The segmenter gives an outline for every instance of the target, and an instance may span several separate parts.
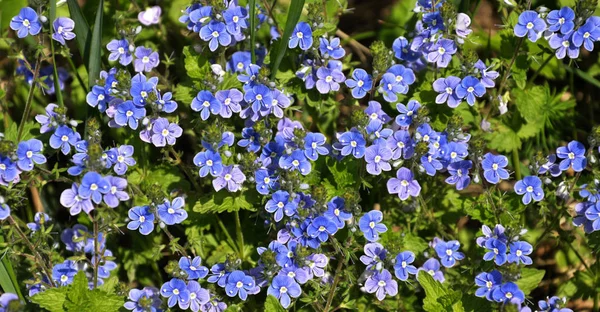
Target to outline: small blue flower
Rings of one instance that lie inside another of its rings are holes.
[[[245,72],[248,67],[251,63],[251,53],[246,51],[237,51],[232,54],[230,59],[226,64],[226,70],[230,72],[238,72],[240,73]]]
[[[369,123],[367,126],[367,132],[372,133],[382,128],[383,124],[388,123],[391,119],[383,110],[380,103],[376,101],[369,101],[369,105],[364,112],[369,118]]]
[[[37,13],[31,7],[25,7],[20,10],[19,14],[11,19],[10,24],[10,28],[17,31],[17,38],[25,38],[29,33],[33,36],[37,35],[42,29],[42,25],[40,21]]]
[[[59,200],[62,206],[70,209],[70,214],[74,216],[75,215],[79,214],[82,210],[86,213],[90,213],[94,208],[94,207],[90,198],[83,198],[79,193],[77,184],[73,183],[70,189],[67,189],[62,192]]]
[[[559,166],[556,162],[557,159],[556,154],[552,154],[546,157],[547,161],[547,162],[541,165],[538,171],[538,174],[544,174],[548,172],[554,177],[557,177],[561,175],[562,171]]]
[[[68,285],[72,283],[74,278],[78,271],[75,262],[67,260],[60,264],[54,265],[52,272],[52,280],[60,286],[64,286]]]
[[[472,106],[473,106],[476,100],[476,97],[482,97],[486,92],[485,86],[480,82],[480,80],[472,76],[466,76],[456,88],[455,92],[457,96],[461,99],[466,97],[467,103]]]
[[[325,67],[318,67],[316,75],[318,79],[316,82],[316,87],[318,91],[322,94],[326,94],[332,91],[338,91],[340,87],[340,83],[345,82],[345,77],[343,73],[339,70],[334,68],[332,69]]]
[[[177,138],[181,136],[183,132],[183,130],[180,126],[175,123],[171,123],[165,118],[159,118],[155,120],[151,130],[152,130],[151,142],[158,147],[163,147],[167,145],[165,144],[174,145]]]
[[[168,306],[173,308],[178,302],[181,309],[188,304],[190,299],[190,293],[186,286],[185,282],[180,279],[174,278],[169,281],[163,284],[161,288],[160,292],[162,296],[168,298]]]
[[[160,64],[159,56],[158,52],[153,51],[151,48],[147,48],[142,46],[138,46],[135,50],[134,54],[136,58],[134,62],[134,70],[137,72],[149,72]]]
[[[117,207],[121,201],[126,201],[130,199],[129,195],[127,194],[125,190],[127,187],[127,180],[123,178],[117,177],[108,176],[104,178],[109,182],[109,191],[104,195],[103,199],[107,206],[113,208]]]
[[[47,162],[46,157],[42,154],[43,146],[42,142],[36,139],[31,139],[27,141],[23,141],[19,143],[16,151],[16,155],[18,158],[17,165],[21,171],[28,171],[33,170],[34,164],[43,164]]]
[[[259,194],[266,195],[271,191],[279,188],[278,177],[273,175],[273,173],[266,169],[260,169],[256,171],[255,175],[256,189]]]
[[[446,242],[444,241],[438,241],[435,247],[436,252],[438,256],[441,260],[442,266],[449,268],[453,267],[456,263],[456,261],[464,259],[464,254],[461,252],[457,252],[460,247],[460,243],[455,240]]]
[[[530,10],[522,12],[518,18],[518,23],[514,29],[514,34],[518,37],[524,37],[527,35],[530,41],[535,42],[538,40],[541,35],[541,33],[545,30],[547,26],[543,19],[539,17],[537,12]]]
[[[136,130],[138,127],[138,121],[146,116],[146,112],[145,108],[136,106],[132,101],[126,101],[118,105],[114,116],[114,120],[117,125],[124,126],[129,125],[130,129]]]
[[[219,113],[223,118],[227,118],[231,117],[233,113],[239,113],[241,110],[240,102],[244,101],[243,100],[243,93],[236,89],[231,89],[229,90],[221,90],[216,92],[215,97],[221,104],[221,109]]]
[[[307,234],[313,238],[317,238],[320,242],[324,242],[328,240],[329,235],[332,235],[336,233],[338,229],[335,223],[331,221],[327,218],[323,216],[316,217],[318,218],[313,219],[307,229]]]
[[[458,106],[462,102],[462,98],[457,95],[455,91],[456,87],[461,83],[461,79],[455,76],[449,76],[446,78],[439,78],[433,82],[433,90],[439,93],[436,98],[436,103],[439,104],[447,103],[449,107],[454,108]]]
[[[49,143],[52,148],[56,149],[60,148],[63,154],[66,155],[70,153],[71,149],[71,145],[74,146],[80,139],[79,133],[75,132],[69,127],[65,125],[62,125],[56,129],[56,130],[50,138]]]
[[[95,172],[87,172],[84,176],[78,189],[79,196],[83,198],[91,198],[98,205],[102,200],[102,196],[110,191],[110,186],[107,180],[100,175],[99,173]]]
[[[265,210],[270,213],[274,213],[274,218],[277,223],[283,219],[284,214],[289,217],[293,216],[297,211],[297,205],[296,201],[290,200],[290,194],[286,191],[279,190],[273,194],[271,199],[267,202],[265,206]]]
[[[311,28],[308,23],[304,22],[299,22],[296,26],[290,38],[288,46],[291,49],[299,46],[301,50],[307,51],[311,47],[313,43],[312,32]]]
[[[423,23],[427,24],[432,32],[433,33],[444,30],[445,28],[444,21],[442,15],[439,11],[435,12],[436,11],[432,12],[431,12],[423,14],[423,20],[422,18]]]
[[[184,221],[188,216],[187,212],[184,209],[185,203],[183,197],[176,197],[171,203],[169,200],[165,199],[164,203],[157,206],[157,212],[159,217],[165,224],[169,225],[178,224]]]
[[[505,168],[508,164],[508,160],[505,156],[501,155],[494,155],[488,152],[484,157],[481,164],[484,171],[484,177],[489,183],[496,184],[503,179],[505,180],[509,178],[509,173]]]
[[[137,73],[132,79],[131,83],[130,94],[133,98],[132,100],[135,105],[139,107],[144,107],[147,103],[148,96],[153,93],[156,93],[156,87],[158,83],[158,77],[151,77],[147,79],[145,75],[141,73]]]
[[[237,270],[230,273],[227,279],[227,283],[225,289],[226,294],[230,297],[234,297],[239,294],[239,298],[245,301],[247,298],[248,292],[252,291],[253,288],[255,288],[255,282],[253,277],[247,275],[241,271]]]
[[[37,231],[41,229],[43,224],[46,224],[51,221],[51,218],[46,213],[42,212],[37,212],[34,218],[34,222],[27,223],[27,227],[33,232]]]
[[[10,215],[10,211],[11,213],[10,207],[6,204],[4,203],[0,203],[0,220],[4,220],[8,218]]]
[[[128,294],[128,300],[124,305],[125,309],[130,310],[136,312],[146,312],[144,311],[156,312],[160,311],[160,306],[162,302],[159,297],[158,293],[159,293],[158,289],[151,287],[145,287],[141,290],[135,289],[131,289]]]
[[[436,280],[442,283],[446,280],[445,279],[443,272],[439,269],[441,268],[440,263],[437,259],[433,258],[430,258],[424,263],[422,267],[418,268],[418,271],[423,271],[429,274]]]
[[[425,171],[428,175],[433,176],[435,175],[437,171],[443,169],[444,167],[442,163],[438,158],[438,154],[436,153],[432,154],[432,153],[427,154],[429,155],[425,155],[421,157],[420,162],[421,160],[421,165]]]
[[[354,129],[341,134],[338,139],[340,141],[333,146],[335,149],[340,151],[342,156],[347,156],[351,154],[356,158],[362,158],[366,151],[366,142],[364,138],[361,133]]]
[[[548,42],[551,48],[556,50],[555,54],[558,59],[562,59],[568,55],[568,57],[574,59],[578,57],[580,52],[580,48],[572,40],[573,36],[573,32],[566,34],[554,34],[549,38]]]
[[[233,35],[241,34],[242,30],[248,28],[247,17],[248,19],[248,13],[245,8],[240,6],[230,5],[229,8],[223,11],[223,18],[226,24],[226,28],[229,33]]]
[[[134,166],[136,163],[135,159],[133,159],[134,147],[130,145],[122,145],[117,148],[113,150],[110,157],[112,162],[115,164],[113,169],[116,174],[121,175],[125,174],[129,166]]]
[[[414,152],[414,142],[411,137],[410,134],[407,130],[398,130],[391,136],[387,138],[386,145],[393,153],[392,158],[394,160],[401,159],[399,158],[409,159],[413,156]]]
[[[416,275],[418,271],[416,267],[411,264],[415,261],[415,256],[413,252],[409,251],[405,251],[400,253],[396,256],[396,260],[394,266],[395,276],[400,280],[404,281],[408,280],[409,274]]]
[[[247,90],[244,96],[244,100],[249,104],[251,104],[251,109],[256,113],[264,112],[266,113],[270,112],[273,100],[272,93],[270,89],[266,85],[258,84]]]
[[[560,31],[562,34],[566,34],[570,32],[574,29],[575,25],[574,21],[575,17],[575,12],[570,7],[566,6],[558,10],[554,10],[550,11],[546,17],[548,24],[548,30],[554,32]]]
[[[96,85],[92,87],[92,90],[88,93],[86,97],[86,101],[90,106],[94,107],[98,106],[100,112],[106,111],[109,102],[112,97],[106,92],[104,87]]]
[[[504,264],[507,260],[507,254],[506,256],[507,246],[502,240],[494,238],[486,240],[485,246],[489,251],[485,254],[483,258],[485,261],[489,261],[493,259],[496,264],[500,266]]]
[[[600,202],[593,203],[591,202],[580,203],[579,207],[576,206],[577,215],[581,216],[578,220],[574,218],[574,222],[578,226],[583,224],[587,234],[595,231],[600,230]]]
[[[427,54],[427,58],[428,62],[432,63],[436,63],[438,68],[446,68],[449,64],[452,58],[452,55],[456,53],[457,49],[456,45],[453,40],[443,38],[439,40],[431,46],[429,53]]]
[[[486,272],[479,273],[475,278],[475,284],[481,288],[476,289],[475,295],[478,297],[484,297],[490,301],[494,301],[492,296],[494,291],[501,285],[502,281],[502,276],[500,272],[496,270],[494,270],[488,273]]]
[[[418,111],[421,106],[419,102],[415,100],[410,100],[407,105],[400,103],[396,104],[396,108],[401,114],[397,116],[395,120],[398,125],[406,127],[410,126],[412,124],[413,120],[417,115]]]
[[[273,279],[268,289],[267,294],[276,297],[280,302],[283,308],[288,308],[291,303],[291,298],[295,298],[299,297],[302,292],[299,284],[294,281],[294,279],[286,275],[276,275]]]
[[[119,60],[120,65],[127,66],[132,62],[133,58],[131,52],[133,49],[132,45],[130,48],[129,42],[125,39],[118,40],[114,39],[108,43],[106,47],[110,53],[109,58],[108,56],[109,61],[114,61]]]
[[[214,177],[219,176],[223,170],[222,158],[218,152],[214,152],[210,150],[204,152],[200,152],[195,156],[193,161],[196,166],[200,167],[199,172],[199,177],[206,177],[209,173]]]
[[[210,306],[214,303],[211,300],[211,295],[208,290],[201,288],[200,284],[195,281],[188,281],[187,288],[190,294],[189,308],[194,312],[201,311],[201,307],[204,305],[208,305]],[[184,304],[183,308],[185,311],[188,307],[188,305]],[[217,307],[222,303],[215,302]]]
[[[565,303],[566,305],[566,298],[563,297],[562,299],[556,296],[554,296],[550,298],[547,298],[547,300],[540,300],[538,303],[539,309],[540,307],[540,312],[572,312],[574,311],[568,308],[561,308]]]
[[[65,17],[58,17],[53,23],[54,33],[53,31],[52,38],[62,44],[62,45],[66,45],[65,40],[70,40],[75,39],[76,35],[73,31],[75,24],[73,20],[69,18]]]
[[[361,217],[359,221],[359,227],[368,241],[373,242],[377,241],[379,238],[379,234],[387,231],[387,227],[380,222],[383,220],[383,215],[381,211],[376,210],[372,210]]]
[[[491,297],[497,302],[509,303],[516,304],[522,304],[525,298],[523,291],[521,291],[515,283],[511,282],[506,282],[508,283],[503,284],[495,289]]]
[[[351,89],[352,96],[357,99],[363,98],[373,87],[373,82],[371,77],[364,69],[356,68],[352,73],[352,79],[345,80],[346,86]]]
[[[409,196],[416,197],[420,195],[421,187],[417,180],[415,180],[412,172],[408,168],[402,167],[398,169],[396,174],[396,178],[392,178],[388,180],[387,185],[388,192],[391,194],[397,194],[401,200],[406,200]]]
[[[284,154],[279,160],[279,166],[283,169],[292,171],[295,170],[299,170],[302,175],[306,175],[310,173],[312,169],[312,165],[305,155],[302,150],[294,150],[291,155]]]
[[[210,270],[212,274],[208,277],[207,281],[210,283],[217,283],[217,285],[224,288],[226,286],[226,282],[228,277],[231,272],[227,271],[224,263],[220,263],[213,265]]]
[[[594,23],[591,19],[588,19],[586,23],[582,26],[578,28],[576,32],[574,32],[571,39],[573,43],[576,47],[580,47],[583,45],[585,49],[591,52],[593,50],[595,42],[600,40],[600,27]]]
[[[460,160],[462,161],[455,162],[450,164],[447,169],[451,176],[446,179],[445,182],[455,186],[457,190],[461,190],[467,187],[470,183],[471,179],[469,175],[469,171],[472,167],[472,162],[469,160]]]
[[[464,160],[464,158],[468,156],[468,148],[467,144],[460,142],[450,142],[442,147],[440,153],[443,159],[447,163],[452,163]]]
[[[214,97],[210,91],[202,90],[197,95],[192,101],[191,108],[195,111],[200,112],[201,118],[203,120],[207,120],[211,114],[216,115],[220,113],[221,107],[221,103]]]
[[[316,133],[308,132],[304,139],[304,153],[307,158],[314,161],[318,160],[318,155],[325,155],[329,154],[329,150],[325,147],[326,139],[324,135],[320,133]]]
[[[335,223],[339,230],[344,227],[346,221],[350,220],[352,217],[352,213],[345,211],[345,200],[341,197],[335,196],[329,201],[327,205],[328,209],[322,214],[330,220]]]
[[[321,54],[324,58],[341,59],[345,54],[345,50],[341,47],[339,38],[335,37],[330,40],[322,37],[320,40],[319,50]]]
[[[246,177],[236,164],[236,166],[229,165],[231,166],[225,166],[222,171],[220,176],[216,177],[212,182],[213,187],[217,192],[222,189],[226,187],[229,192],[236,192],[241,189],[243,183],[246,179]]]
[[[401,36],[394,40],[392,47],[396,58],[410,62],[416,61],[419,57],[419,53],[416,52],[411,49],[408,40],[404,37]]]
[[[406,94],[409,89],[402,85],[397,82],[396,77],[393,73],[386,72],[381,78],[378,90],[381,95],[382,93],[384,98],[387,102],[392,103],[397,102],[398,98],[397,94]]]
[[[246,147],[249,152],[257,152],[259,151],[261,147],[260,138],[260,134],[250,127],[247,127],[242,129],[242,135],[243,139],[238,141],[238,145],[242,147]]]
[[[371,293],[375,293],[378,300],[381,301],[385,299],[386,295],[391,296],[397,295],[398,291],[398,286],[396,281],[392,279],[391,273],[388,270],[384,269],[380,272],[376,271],[372,276],[369,276],[365,282],[365,288],[366,292]]]
[[[532,201],[530,200],[538,201],[542,200],[544,196],[544,192],[542,188],[542,183],[539,177],[535,176],[527,176],[521,180],[517,181],[514,187],[515,192],[519,195],[524,195],[522,199],[523,204],[527,205]]]
[[[522,241],[518,241],[510,243],[510,252],[507,259],[509,263],[514,263],[518,264],[522,263],[525,265],[530,265],[533,263],[531,258],[527,256],[533,252],[533,247],[529,243]]]
[[[187,278],[191,280],[196,279],[201,279],[207,276],[209,271],[207,267],[201,265],[202,261],[200,257],[196,255],[193,259],[189,257],[181,257],[179,261],[179,268],[185,271],[188,276]]]
[[[379,175],[383,171],[391,171],[391,166],[388,161],[392,158],[392,151],[383,144],[378,145],[373,145],[367,148],[365,153],[365,157],[367,172],[373,175]]]
[[[495,84],[494,80],[499,77],[499,73],[497,71],[489,70],[492,66],[488,67],[487,68],[485,64],[482,60],[478,60],[474,65],[475,68],[480,71],[481,77],[481,83],[487,88],[492,88],[496,85]]]
[[[209,41],[209,48],[212,53],[220,46],[229,46],[232,41],[231,35],[227,31],[225,24],[216,20],[213,20],[201,28],[199,33],[201,39],[205,41]]]
[[[557,148],[556,154],[559,158],[563,159],[559,165],[560,170],[567,170],[571,165],[575,172],[580,172],[584,170],[587,164],[587,160],[585,156],[586,151],[585,146],[581,143],[577,141],[570,141],[566,147],[564,146]]]

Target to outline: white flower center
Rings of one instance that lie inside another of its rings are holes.
[[[340,210],[336,208],[334,211],[334,215],[337,216],[339,216],[340,212]]]
[[[445,48],[441,47],[438,48],[438,53],[443,55],[445,52]]]
[[[30,25],[30,21],[28,19],[24,19],[23,21],[23,25],[27,27],[31,26]]]
[[[234,23],[238,23],[239,19],[239,17],[237,16],[233,16],[232,20],[233,20]]]
[[[210,105],[211,104],[207,101],[204,101],[202,105],[205,107],[209,107]]]
[[[513,296],[513,294],[511,292],[507,292],[505,296],[507,299],[511,299]]]
[[[402,180],[400,183],[401,185],[405,187],[409,185],[409,182],[406,180]]]
[[[369,224],[369,226],[372,230],[375,226],[375,222],[371,221]]]
[[[27,158],[31,158],[33,156],[33,152],[32,151],[28,151],[27,150],[26,155]]]
[[[150,60],[148,56],[144,56],[142,59],[142,63],[148,63]]]
[[[297,32],[296,35],[299,39],[302,39],[303,37],[303,33],[301,32]]]
[[[126,113],[126,116],[129,117],[133,116],[134,113],[130,110],[129,109]]]
[[[567,48],[571,45],[570,44],[568,40],[564,40],[562,43],[562,46],[566,48]]]
[[[255,97],[255,99],[259,101],[263,99],[263,96],[261,94],[257,94]]]
[[[378,283],[379,288],[380,287],[384,287],[386,286],[386,282],[382,280],[381,279]]]
[[[327,75],[329,76],[326,76],[325,81],[329,83],[330,82],[334,79],[333,78],[331,75]]]
[[[526,24],[526,28],[528,29],[532,29],[534,26],[535,25],[531,22],[529,22]]]
[[[192,292],[190,294],[190,300],[195,300],[197,297],[196,293]]]
[[[61,138],[61,141],[66,142],[69,140],[69,137],[65,135],[64,134]]]
[[[113,195],[117,192],[117,188],[116,186],[112,186],[110,190],[111,194],[113,194]]]
[[[575,154],[573,152],[569,152],[571,153],[568,153],[568,158],[572,160],[575,159]]]
[[[428,273],[432,276],[434,276],[435,272],[434,270],[429,270]]]
[[[486,283],[486,287],[489,289],[491,289],[493,287],[493,283],[491,281],[487,281]]]
[[[224,101],[225,106],[226,105],[230,105],[231,101],[231,99],[230,98],[226,98]]]
[[[242,281],[238,281],[236,284],[237,289],[238,288],[242,288],[243,286],[243,282]]]
[[[316,146],[318,146],[316,142],[312,142],[311,145],[311,147],[314,149],[318,147]]]
[[[375,163],[379,163],[381,160],[381,156],[380,155],[376,155],[374,159]]]
[[[365,83],[361,80],[358,80],[357,85],[358,87],[362,87],[364,84]]]
[[[59,26],[57,29],[57,33],[60,34],[64,33],[63,32],[63,28],[64,30],[63,26]]]
[[[583,38],[587,39],[588,38],[590,37],[590,33],[589,32],[585,32],[583,36]]]
[[[101,95],[98,95],[97,99],[99,100],[97,101],[101,101],[104,100],[105,96],[103,94],[99,94]]]
[[[164,137],[168,136],[169,134],[169,130],[167,129],[163,129],[161,133]]]
[[[523,256],[522,255],[522,251],[520,250],[518,250],[514,253],[519,257]]]
[[[145,216],[140,216],[139,218],[139,222],[143,222],[141,223],[145,222],[145,218],[146,220]]]
[[[350,142],[350,144],[352,147],[356,147],[357,146],[357,142],[353,140],[353,141]]]
[[[298,160],[293,160],[292,163],[295,167],[299,166],[299,164],[300,164]]]
[[[446,251],[446,255],[449,256],[451,256],[453,252],[451,249],[447,249]]]
[[[467,88],[467,91],[470,93],[474,91],[474,87],[471,86]]]
[[[492,163],[492,168],[494,171],[498,169],[498,164],[494,163],[493,165]]]
[[[531,186],[527,186],[526,190],[528,191],[526,192],[533,192],[533,187]]]
[[[270,178],[269,177],[265,177],[263,181],[264,181],[265,185],[266,184],[270,183]]]
[[[125,51],[123,47],[120,47],[117,49],[118,53],[123,54],[125,53]]]
[[[558,23],[562,25],[563,24],[565,23],[565,19],[566,18],[563,17],[559,18]]]
[[[93,183],[90,185],[90,189],[93,191],[97,190],[98,188],[97,184]]]
[[[326,230],[327,229],[323,226],[320,226],[318,229],[318,231],[322,232]]]
[[[219,33],[217,31],[213,31],[212,33],[212,37],[216,38],[219,37]]]
[[[407,262],[406,261],[402,261],[401,263],[401,267],[404,268],[408,267],[407,266]]]
[[[445,88],[446,93],[450,95],[453,94],[453,89],[450,87],[446,87],[446,90]]]
[[[451,158],[453,159],[457,157],[457,153],[455,152],[451,152],[450,155]]]
[[[288,289],[284,286],[280,287],[280,293],[287,293]]]
[[[168,208],[167,211],[169,214],[174,214],[175,212],[176,211],[172,208]]]
[[[180,291],[178,289],[174,289],[172,292],[174,293],[172,294],[179,295]]]
[[[224,180],[229,181],[232,179],[232,175],[230,174],[225,174],[224,179]]]
[[[237,65],[238,70],[239,69],[243,69],[244,67],[244,66],[243,62],[238,62]]]
[[[286,205],[282,202],[278,202],[277,205],[278,208],[282,208]]]
[[[143,92],[140,92],[141,97],[146,98],[148,94],[147,93],[146,91],[141,91]]]
[[[209,159],[209,160],[206,161],[206,165],[209,166],[213,166],[213,161]]]
[[[401,82],[403,79],[403,77],[399,75],[395,77],[396,82]]]
[[[68,276],[66,275],[61,275],[60,280],[62,280],[60,281],[64,283],[65,282],[68,280]]]

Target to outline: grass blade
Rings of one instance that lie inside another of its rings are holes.
[[[60,91],[60,86],[55,54],[55,44],[54,40],[50,37],[51,51],[52,51],[53,69],[54,85],[56,98],[58,103],[60,107],[64,107],[64,103],[61,90]],[[49,14],[49,19],[51,35],[54,33],[54,29],[52,25],[56,17],[56,0],[51,0]]]
[[[96,17],[92,33],[89,52],[88,79],[88,85],[90,89],[92,88],[99,76],[101,64],[102,38],[103,10],[103,6],[104,0],[100,0],[98,6]]]
[[[251,54],[251,62],[252,64],[256,64],[255,46],[256,24],[256,7],[255,0],[248,0],[250,9],[249,13],[250,19],[250,36],[251,48],[250,46]]]
[[[282,36],[276,48],[275,59],[271,58],[272,62],[271,73],[271,79],[274,79],[283,58],[288,47],[288,41],[294,29],[300,18],[305,1],[306,0],[291,0],[290,6],[288,12],[286,23]]]
[[[14,270],[10,261],[4,254],[1,258],[0,265],[0,287],[6,292],[17,294],[22,301],[24,298],[19,287]],[[3,235],[0,235],[0,244],[5,242]]]
[[[77,0],[67,0],[69,10],[71,19],[75,22],[74,31],[76,35],[76,39],[79,49],[80,53],[82,56],[87,70],[89,71],[88,65],[89,61],[89,49],[90,47],[89,40],[91,40],[91,30],[88,23],[83,14],[78,4]]]

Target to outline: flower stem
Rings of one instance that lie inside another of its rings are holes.
[[[234,215],[235,215],[236,234],[239,245],[239,257],[243,264],[244,258],[245,260],[244,253],[244,238],[243,234],[240,220],[239,211],[235,211]]]
[[[93,225],[94,247],[94,254],[95,260],[93,264],[93,286],[94,290],[97,287],[98,283],[98,268],[101,260],[101,256],[99,254],[98,230],[99,226],[98,227],[98,222],[95,217],[94,219],[91,214],[90,212],[90,217],[92,220]]]
[[[513,166],[515,171],[515,175],[517,180],[521,180],[522,176],[521,175],[520,161],[518,151],[519,150],[515,148],[512,152],[513,162]]]
[[[20,122],[18,128],[17,136],[17,140],[20,141],[23,133],[24,127],[31,111],[32,103],[33,98],[37,84],[36,80],[38,79],[42,58],[42,51],[38,56],[35,64],[33,78],[31,87],[28,94],[27,100],[23,114]]]

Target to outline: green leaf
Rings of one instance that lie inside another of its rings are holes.
[[[249,201],[246,196],[252,193],[248,192],[240,194],[235,193],[233,194],[224,190],[215,193],[211,193],[200,198],[193,207],[193,211],[205,214],[210,213],[235,212],[243,209],[252,211],[256,210],[252,203],[258,202],[258,198]]]
[[[30,298],[32,302],[38,305],[42,308],[48,310],[52,312],[61,312],[65,310],[63,306],[66,300],[67,294],[69,287],[61,287],[59,288],[51,288],[37,294]]]
[[[98,6],[90,44],[89,57],[88,74],[88,85],[90,89],[95,85],[96,81],[99,77],[101,64],[101,53],[103,49],[102,44],[102,32],[103,16],[104,0],[100,0]]]
[[[408,233],[403,238],[403,248],[416,254],[420,254],[424,251],[429,247],[428,243],[422,238],[418,236]]]
[[[503,124],[499,124],[497,128],[491,133],[486,134],[485,137],[488,141],[488,147],[496,150],[499,152],[510,152],[521,147],[522,142],[518,135],[514,130]]]
[[[83,14],[77,0],[67,0],[68,8],[69,8],[70,18],[75,22],[74,31],[76,35],[76,39],[79,49],[80,53],[83,57],[86,68],[89,73],[88,62],[89,58],[91,34],[91,30],[88,23]]]
[[[67,299],[64,304],[64,307],[68,310],[76,311],[78,308],[80,312],[85,310],[81,308],[86,307],[87,295],[88,290],[89,292],[88,284],[88,280],[84,271],[79,271],[73,279],[73,283],[69,286],[69,290],[67,294]]]
[[[465,294],[467,295],[463,295],[462,300],[463,307],[465,312],[491,311],[493,311],[494,310],[490,301],[475,296],[471,294]]]
[[[425,291],[426,296],[423,301],[423,307],[425,311],[437,312],[442,311],[451,311],[455,312],[464,311],[461,300],[462,292],[451,290],[437,281],[433,279],[433,277],[425,272],[422,271],[418,273],[417,279]]]
[[[87,302],[88,310],[78,310],[81,311],[99,311],[106,312],[119,311],[124,303],[124,297],[114,294],[110,294],[99,289],[96,289],[88,292]]]
[[[285,310],[281,305],[277,298],[271,295],[268,295],[265,302],[265,307],[264,311],[267,312],[284,312]]]
[[[17,294],[22,301],[24,299],[20,289],[20,287],[16,277],[16,275],[11,262],[6,256],[5,254],[1,256],[0,269],[0,287],[6,292]],[[3,235],[0,235],[0,243],[5,243],[5,239]]]
[[[343,190],[347,187],[355,185],[358,181],[362,180],[358,177],[359,173],[358,162],[354,160],[354,158],[347,157],[342,160],[338,161],[332,158],[327,158],[327,166],[332,174],[338,190]]]
[[[288,47],[288,41],[294,29],[300,18],[304,4],[305,0],[291,0],[290,6],[288,12],[286,23],[283,33],[277,44],[275,58],[271,57],[271,60],[273,60],[271,68],[271,79],[274,80],[282,60]]]
[[[184,191],[190,190],[190,185],[185,176],[181,173],[177,167],[173,167],[162,165],[158,165],[151,170],[147,169],[145,174],[140,170],[133,171],[127,178],[129,183],[138,184],[146,183],[150,185],[154,184],[159,187],[164,191],[167,192],[172,189],[180,189]]]
[[[546,92],[542,86],[536,86],[523,90],[515,89],[513,92],[513,97],[514,95],[516,105],[523,118],[529,123],[533,123],[543,121],[543,116],[542,109],[544,105],[544,101],[546,100]]]
[[[104,283],[101,285],[97,288],[109,294],[114,294],[117,287],[119,283],[119,279],[115,276],[111,276],[110,278],[104,280]]]
[[[531,268],[523,268],[522,270],[520,279],[517,280],[516,283],[526,296],[537,287],[542,280],[545,274],[545,271]]]
[[[60,83],[58,73],[58,68],[56,63],[55,50],[55,44],[54,40],[50,40],[51,49],[52,53],[53,67],[53,80],[55,91],[55,93],[59,106],[63,107],[64,103],[60,87]],[[54,21],[56,17],[56,0],[50,0],[50,8],[49,13],[50,21]],[[51,34],[54,33],[53,27],[50,27]]]
[[[15,122],[11,122],[8,129],[4,129],[4,139],[16,142],[27,140],[32,138],[39,134],[40,124],[33,121],[29,121],[25,123],[21,140],[17,139],[18,131],[18,124]]]
[[[248,0],[249,10],[250,23],[249,24],[250,29],[251,59],[252,64],[256,64],[255,42],[256,36],[256,5],[255,0]]]
[[[197,54],[191,47],[187,46],[183,48],[184,61],[184,65],[188,76],[192,78],[203,79],[210,74],[210,65],[206,58],[203,55]]]

